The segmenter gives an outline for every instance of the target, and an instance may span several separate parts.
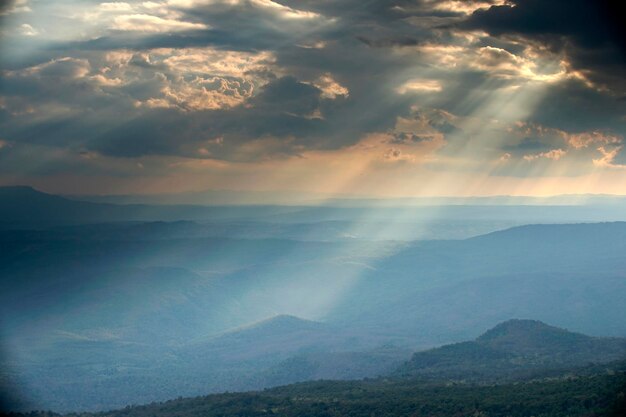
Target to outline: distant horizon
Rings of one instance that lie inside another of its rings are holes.
[[[612,210],[626,206],[626,195],[593,194],[565,194],[549,196],[518,196],[508,195],[480,196],[454,196],[374,197],[346,195],[328,195],[311,193],[293,192],[214,190],[191,192],[151,194],[117,194],[101,195],[79,194],[59,194],[47,192],[28,185],[0,186],[0,190],[27,190],[35,194],[55,196],[70,200],[119,205],[176,206],[217,207],[251,207],[255,206],[296,207],[360,208],[369,210],[450,207],[556,207],[605,207]],[[610,218],[615,218],[615,212]]]
[[[168,191],[145,193],[103,193],[99,194],[87,193],[62,193],[46,190],[30,184],[12,184],[0,185],[0,189],[5,188],[27,188],[38,192],[70,198],[135,198],[172,197],[199,196],[206,194],[247,195],[251,196],[268,195],[280,196],[286,198],[292,195],[297,195],[296,201],[308,199],[314,202],[340,200],[360,200],[382,202],[397,200],[401,201],[420,200],[491,200],[524,199],[542,200],[553,199],[600,198],[617,199],[626,198],[626,194],[596,193],[568,193],[545,195],[512,194],[462,195],[425,195],[383,196],[342,193],[326,194],[313,192],[309,193],[293,190],[283,190],[279,191],[265,190],[219,189],[205,189],[175,192]]]

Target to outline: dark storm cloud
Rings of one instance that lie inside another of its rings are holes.
[[[574,67],[588,72],[591,80],[608,86],[620,94],[626,93],[626,84],[624,80],[624,74],[626,70],[626,33],[624,28],[620,2],[611,0],[515,0],[513,5],[493,6],[486,10],[477,10],[459,26],[463,29],[482,29],[495,36],[510,35],[518,35],[545,45],[555,52],[565,52]]]
[[[578,131],[605,129],[610,129],[622,134],[626,134],[626,100],[622,97],[616,99],[611,92],[599,91],[589,88],[574,79],[556,85],[549,89],[538,104],[533,116],[533,120],[538,123],[555,127],[563,130]]]
[[[297,13],[315,12],[320,14],[300,19],[285,19],[279,13],[293,13],[289,10],[259,9],[244,1],[240,4],[214,4],[179,10],[184,16],[206,24],[212,29],[150,35],[119,31],[97,39],[51,46],[54,50],[67,54],[93,55],[93,51],[130,50],[140,51],[155,48],[185,48],[207,46],[226,51],[271,51],[276,59],[276,67],[292,75],[281,77],[269,73],[264,75],[271,80],[244,104],[228,108],[191,111],[176,109],[133,109],[124,94],[138,100],[146,100],[161,89],[160,80],[165,84],[175,78],[166,69],[137,59],[137,54],[129,63],[129,67],[141,67],[147,70],[142,80],[118,87],[116,92],[94,86],[90,78],[76,79],[74,73],[60,74],[85,60],[57,61],[38,69],[37,73],[15,76],[4,94],[14,97],[40,95],[40,101],[56,97],[77,105],[85,94],[92,99],[81,109],[94,108],[99,117],[70,115],[27,121],[18,117],[8,129],[14,139],[66,146],[70,143],[109,155],[128,157],[155,154],[240,159],[237,148],[248,142],[263,139],[284,141],[279,153],[296,154],[308,149],[336,149],[355,143],[366,133],[391,129],[397,116],[407,113],[412,101],[409,96],[389,101],[389,79],[397,70],[403,70],[409,60],[405,57],[394,57],[384,50],[374,50],[359,40],[363,33],[382,39],[407,33],[418,34],[418,29],[400,20],[406,14],[388,11],[394,4],[353,2],[326,8],[298,4]],[[314,84],[316,80],[327,75],[346,88],[349,93],[330,98]],[[209,145],[210,151],[200,155],[197,150],[216,137],[223,137],[223,142]],[[326,42],[323,48],[310,47],[316,42]],[[114,100],[119,100],[121,112],[117,112]],[[393,28],[387,24],[397,21]]]
[[[409,37],[402,37],[379,39],[371,39],[365,36],[357,36],[358,40],[371,47],[383,47],[406,46],[417,46],[420,42],[418,39]]]
[[[146,112],[140,116],[117,124],[116,128],[105,130],[86,143],[86,147],[108,155],[134,157],[150,154],[166,154],[201,158],[206,157],[235,160],[245,160],[262,159],[274,153],[286,155],[295,154],[312,149],[336,149],[356,142],[367,132],[392,128],[396,117],[407,104],[394,103],[391,107],[364,105],[361,101],[340,97],[333,100],[324,99],[320,88],[297,81],[294,77],[281,77],[271,82],[245,105],[230,109],[199,111],[189,113],[171,109],[157,109]],[[278,140],[282,145],[258,150],[256,154],[240,153],[239,149],[247,143],[265,139]],[[198,154],[200,148],[208,149],[208,153]],[[214,140],[221,137],[219,143]]]
[[[402,132],[398,132],[393,134],[392,139],[388,142],[395,145],[406,144],[410,144],[419,143],[427,141],[433,140],[433,136],[424,134],[418,134]]]
[[[287,76],[276,80],[267,85],[260,94],[253,98],[253,103],[259,110],[278,113],[288,111],[293,114],[301,116],[309,114],[319,108],[321,92],[317,87],[299,82],[295,77]]]
[[[268,137],[286,141],[279,153],[287,154],[298,153],[307,149],[332,149],[357,140],[364,132],[385,126],[383,119],[395,115],[398,111],[390,111],[385,114],[374,114],[374,109],[361,109],[368,120],[355,124],[346,123],[346,116],[352,117],[352,111],[358,111],[358,103],[346,104],[347,99],[339,97],[333,100],[324,99],[320,88],[297,81],[294,77],[281,77],[271,82],[245,105],[227,109],[186,112],[179,109],[147,109],[140,111],[129,106],[116,108],[111,98],[104,94],[99,105],[104,107],[96,113],[88,112],[80,115],[60,116],[37,121],[32,120],[26,115],[14,118],[5,133],[18,141],[64,147],[87,148],[112,156],[133,157],[153,154],[238,159],[237,148],[246,142]],[[146,93],[137,92],[138,86],[132,86],[134,97],[149,96],[154,87],[145,86]],[[208,141],[211,153],[203,156],[196,151]],[[49,90],[50,96],[66,90],[70,83]],[[41,94],[42,89],[35,86],[27,86],[34,93]],[[221,143],[211,143],[216,137],[224,137]],[[258,157],[265,157],[264,152],[259,152]],[[244,159],[252,159],[253,155],[246,155]],[[76,94],[72,100],[80,100]],[[389,119],[388,128],[394,119]],[[96,104],[92,97],[91,106]]]
[[[223,110],[204,110],[188,112],[170,108],[136,110],[106,107],[96,114],[91,113],[83,114],[79,117],[60,117],[37,122],[30,121],[10,132],[10,136],[25,142],[59,146],[91,149],[107,155],[125,157],[137,157],[145,155],[181,155],[193,157],[204,157],[196,151],[201,146],[218,137],[225,137],[224,143],[214,143],[212,157],[231,157],[237,146],[253,139],[270,136],[277,138],[298,138],[290,141],[292,145],[285,145],[284,153],[295,152],[290,148],[305,144],[308,139],[324,128],[325,121],[307,115],[321,105],[321,92],[318,88],[297,81],[290,76],[272,81],[251,103],[252,107],[241,106]]]
[[[576,66],[589,54],[603,55],[592,64],[580,67],[593,69],[594,80],[611,80],[616,50],[622,50],[611,29],[590,33],[603,24],[600,9],[583,2],[551,2],[541,10],[536,1],[520,1],[516,7],[496,6],[470,15],[434,8],[441,2],[403,1],[321,1],[305,0],[270,4],[251,1],[197,4],[192,7],[169,7],[179,21],[205,25],[202,29],[161,33],[109,28],[85,40],[55,41],[34,49],[36,57],[2,64],[6,70],[0,88],[3,131],[10,141],[69,148],[77,152],[94,151],[106,155],[129,158],[150,155],[168,155],[243,161],[300,154],[308,150],[338,149],[355,144],[368,133],[389,132],[404,143],[432,139],[432,133],[393,132],[398,118],[410,115],[428,99],[428,105],[462,117],[473,115],[494,92],[509,86],[517,75],[514,58],[524,53],[525,44],[512,41],[503,35],[523,36],[556,49],[566,48]],[[606,125],[618,131],[624,123],[609,94],[592,90],[577,80],[552,86],[531,118],[565,129],[573,125],[578,130]],[[167,64],[164,57],[149,56],[155,48],[200,49],[241,53],[247,60],[264,53],[272,55],[252,64],[244,60],[232,67],[247,67],[235,75],[219,68],[202,69],[202,65],[232,59],[225,55],[205,55],[193,63],[201,69],[185,72],[184,60]],[[456,32],[483,28],[491,34],[468,47],[466,62],[445,69],[426,62],[419,48],[428,44],[454,46],[462,42]],[[455,142],[446,152],[462,148],[466,135],[447,118],[428,113],[426,125]],[[442,91],[398,93],[398,86],[417,78],[433,78]],[[128,52],[134,56],[118,68],[104,57],[113,52]],[[581,16],[589,10],[597,10],[585,28],[580,28]],[[572,23],[562,23],[556,18],[559,8],[572,18]],[[482,47],[494,47],[475,57],[469,54]],[[514,70],[500,70],[510,64]],[[213,99],[215,106],[204,105]],[[505,76],[493,76],[498,70]],[[574,100],[560,103],[571,96]]]
[[[526,154],[532,152],[544,152],[549,150],[554,147],[547,143],[545,143],[543,139],[538,137],[531,137],[525,136],[519,143],[505,146],[504,145],[503,150],[510,152],[522,152]]]

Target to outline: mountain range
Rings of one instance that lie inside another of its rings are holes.
[[[571,332],[533,320],[510,320],[493,327],[473,341],[458,343],[416,353],[404,364],[373,379],[332,382],[338,375],[331,368],[369,365],[360,357],[329,353],[302,361],[300,356],[282,363],[273,369],[274,375],[282,366],[287,375],[316,368],[317,373],[310,373],[303,380],[317,380],[262,391],[183,398],[96,414],[101,417],[123,415],[131,417],[182,415],[235,416],[285,415],[290,416],[352,415],[361,416],[382,413],[441,416],[483,413],[496,416],[519,415],[521,411],[535,415],[553,415],[584,416],[595,415],[620,416],[626,405],[619,393],[626,384],[626,338],[597,338]],[[223,335],[232,342],[236,339],[255,340],[266,338],[270,334],[300,336],[308,331],[318,332],[323,326],[318,323],[282,316]],[[368,360],[376,364],[380,358],[371,356]],[[37,417],[44,414],[28,413]],[[85,417],[93,414],[81,413]]]
[[[174,200],[147,200],[91,198],[78,196],[66,197],[45,193],[26,186],[0,186],[0,229],[37,229],[62,226],[120,222],[169,222],[192,221],[203,223],[195,235],[242,237],[248,238],[273,237],[312,240],[360,239],[371,240],[400,240],[453,239],[465,238],[519,225],[534,223],[547,223],[617,221],[626,221],[626,213],[623,209],[623,199],[607,197],[597,199],[582,197],[540,201],[509,198],[478,199],[464,202],[451,199],[438,199],[426,204],[420,202],[411,205],[404,202],[392,205],[369,201],[353,200],[346,201],[330,199],[309,204],[287,205],[242,205],[238,204],[202,205],[195,200],[187,200],[195,204],[176,204]],[[579,204],[588,201],[593,204]]]
[[[415,224],[429,224],[422,212],[396,208],[371,214],[359,224],[368,230],[362,237],[316,240],[313,231],[347,233],[354,224],[334,217],[367,212],[360,208],[263,207],[207,208],[224,214],[209,221],[145,221],[121,216],[125,221],[103,223],[93,214],[128,210],[128,206],[78,202],[25,189],[4,189],[0,211],[15,218],[0,233],[1,380],[33,407],[60,410],[96,410],[214,392],[249,390],[320,378],[344,379],[406,374],[428,380],[439,374],[454,380],[470,378],[453,373],[471,363],[473,356],[490,355],[503,372],[488,375],[498,381],[535,371],[528,363],[549,369],[542,357],[527,357],[478,337],[484,330],[515,317],[538,320],[592,336],[626,337],[626,257],[626,222],[525,225],[497,230],[464,239],[442,239],[451,235],[463,235],[486,227],[482,219],[462,217],[450,222],[444,215],[431,230],[440,239],[412,241],[362,238],[385,235],[380,219],[398,212]],[[59,210],[59,223],[45,225],[39,221],[52,206]],[[469,340],[458,346],[419,355],[411,361],[411,353]],[[562,358],[573,356],[563,351],[560,360],[545,359],[559,369],[572,365]],[[446,352],[456,358],[471,355],[463,363],[447,363]],[[84,222],[71,223],[66,215],[82,212]],[[502,214],[506,221],[523,206]],[[594,357],[574,357],[575,361],[595,361]],[[458,213],[473,214],[472,208],[458,208]],[[48,204],[51,197],[59,206]]]
[[[442,381],[457,380],[468,382],[499,382],[508,381],[552,373],[586,365],[599,364],[626,359],[626,339],[592,337],[547,325],[539,321],[518,319],[500,323],[474,340],[453,344],[415,353],[410,360],[398,369],[396,374],[405,377]]]

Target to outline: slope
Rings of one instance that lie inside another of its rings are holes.
[[[414,354],[412,358],[397,371],[398,375],[425,379],[444,380],[453,379],[480,382],[510,380],[526,376],[592,364],[606,363],[626,358],[626,338],[604,338],[592,337],[551,326],[535,320],[509,320],[494,327],[473,341],[448,345]]]

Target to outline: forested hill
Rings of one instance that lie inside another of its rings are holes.
[[[74,417],[213,417],[250,417],[273,416],[295,417],[374,416],[492,416],[583,417],[624,416],[626,384],[626,340],[621,338],[598,338],[572,332],[532,320],[510,320],[494,327],[473,341],[449,345],[418,353],[393,376],[355,381],[312,381],[252,392],[217,394],[192,398],[183,398],[140,406],[130,406],[119,410],[96,413],[65,414]],[[301,326],[301,319],[283,316],[246,330],[254,331],[261,327]],[[53,417],[61,414],[35,412],[9,415],[15,417]],[[308,329],[319,331],[319,323],[305,322]],[[239,337],[239,332],[228,337]]]
[[[473,341],[452,344],[429,350],[415,353],[411,359],[398,370],[398,375],[431,380],[458,380],[480,382],[494,382],[538,375],[544,375],[550,372],[588,364],[599,364],[626,358],[626,339],[592,337],[551,326],[536,320],[509,320],[494,327]]]
[[[101,413],[85,413],[68,415],[84,417],[236,417],[260,417],[271,416],[294,417],[344,417],[399,416],[432,417],[471,416],[510,417],[623,417],[626,413],[624,394],[626,390],[626,363],[600,369],[590,375],[571,375],[539,381],[497,385],[477,385],[463,384],[433,385],[407,380],[321,381],[301,383],[257,392],[217,394],[203,397],[185,398]],[[58,414],[40,412],[23,414],[8,414],[13,417],[54,417]]]

